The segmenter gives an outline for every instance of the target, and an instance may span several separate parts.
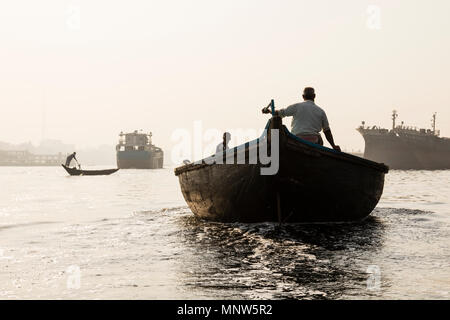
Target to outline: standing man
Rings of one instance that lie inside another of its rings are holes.
[[[335,145],[332,133],[330,129],[327,117],[325,111],[315,104],[315,98],[316,96],[314,88],[310,87],[306,87],[303,92],[303,96],[304,102],[294,104],[275,112],[275,114],[283,118],[284,117],[293,116],[291,133],[302,139],[318,144],[323,145],[323,141],[319,132],[323,130],[323,131],[328,141],[334,150],[341,151],[339,146]],[[263,110],[263,112],[268,112],[268,110]]]
[[[73,153],[69,155],[66,159],[66,161],[65,166],[69,167],[72,160],[74,160],[78,163],[77,159],[76,158],[76,152],[73,152]]]

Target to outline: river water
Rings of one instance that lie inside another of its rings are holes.
[[[450,299],[450,171],[392,171],[387,175],[383,197],[371,217],[361,223],[334,225],[284,225],[280,228],[272,223],[246,224],[227,224],[198,221],[186,206],[172,168],[157,170],[122,170],[110,176],[86,177],[69,177],[60,167],[0,167],[0,298],[39,299],[330,299]]]

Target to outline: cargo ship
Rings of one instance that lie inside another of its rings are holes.
[[[392,169],[398,169],[437,170],[450,169],[450,138],[440,137],[440,132],[436,128],[436,112],[432,118],[432,125],[431,129],[421,129],[405,126],[402,121],[400,125],[396,125],[398,114],[394,109],[392,116],[392,129],[381,128],[376,126],[370,127],[366,127],[364,120],[361,126],[357,128],[365,140],[365,144],[364,157],[371,160],[387,164]]]
[[[163,167],[163,160],[164,154],[162,149],[152,144],[152,132],[148,133],[138,132],[137,130],[131,133],[125,133],[121,132],[119,136],[119,142],[116,147],[117,165],[119,169],[157,169]]]

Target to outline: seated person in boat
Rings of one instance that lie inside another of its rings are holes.
[[[69,167],[72,160],[74,160],[78,162],[76,158],[76,152],[73,152],[73,153],[69,155],[66,159],[66,161],[65,166]]]
[[[229,150],[228,143],[229,143],[231,139],[231,135],[229,132],[225,132],[223,135],[223,142],[217,145],[216,149],[216,153],[225,152],[228,148]]]
[[[275,114],[284,117],[293,116],[291,133],[302,139],[318,144],[323,145],[323,141],[319,132],[322,130],[333,149],[341,151],[339,146],[335,145],[332,133],[330,129],[327,117],[325,111],[315,104],[315,98],[316,96],[314,88],[308,87],[304,88],[303,96],[304,102],[294,104],[275,112]]]

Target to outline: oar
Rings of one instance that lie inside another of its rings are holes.
[[[281,204],[280,193],[278,189],[276,193],[277,209],[277,213],[279,225],[280,228],[282,224],[282,219]],[[262,109],[262,113],[271,113],[273,117],[275,114],[275,104],[273,98],[270,103],[266,107]],[[279,189],[279,187],[276,188]]]

